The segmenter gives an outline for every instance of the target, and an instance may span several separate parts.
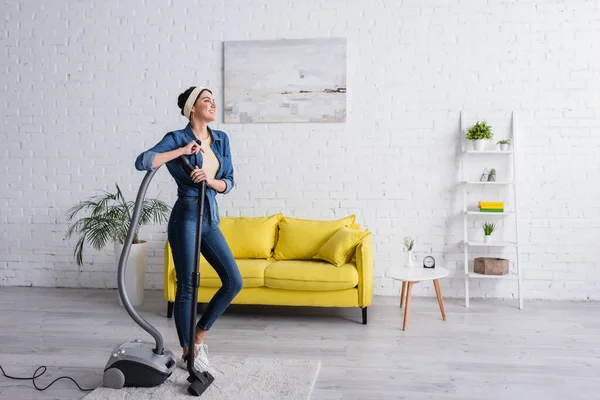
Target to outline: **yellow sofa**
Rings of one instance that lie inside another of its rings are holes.
[[[367,324],[367,307],[371,305],[373,289],[373,245],[371,232],[355,223],[355,214],[336,220],[314,220],[294,218],[278,214],[262,217],[241,217],[221,218],[221,229],[233,253],[242,276],[243,288],[231,303],[242,304],[288,306],[343,307],[360,307],[362,311],[362,323]],[[216,272],[201,255],[200,272],[200,286],[198,290],[198,303],[208,303],[222,283]],[[172,317],[177,285],[171,249],[167,239],[164,249],[164,298],[168,302],[167,317]]]

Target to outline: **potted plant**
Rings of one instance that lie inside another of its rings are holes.
[[[82,217],[73,222],[66,233],[66,239],[75,234],[80,234],[73,253],[78,265],[83,265],[83,250],[86,242],[98,251],[104,249],[109,242],[113,242],[116,261],[118,263],[131,221],[135,201],[126,201],[119,186],[115,184],[117,193],[111,193],[104,191],[104,193],[79,202],[67,211],[66,216],[70,223],[78,213],[85,210],[89,212],[88,216]],[[128,259],[125,279],[128,296],[134,306],[142,304],[146,266],[146,256],[147,242],[139,239],[138,233],[141,227],[151,223],[167,223],[170,212],[170,207],[158,199],[146,199],[143,203],[138,226],[135,232],[131,249]]]
[[[497,181],[496,180],[496,170],[493,168],[492,167],[488,176],[488,181],[493,182]]]
[[[483,224],[484,236],[484,243],[489,243],[491,240],[491,234],[494,232],[495,228],[495,223],[486,222]]]
[[[506,140],[501,140],[496,143],[500,146],[501,151],[507,151],[510,143],[510,141],[505,139]]]
[[[485,140],[489,140],[493,138],[493,133],[490,126],[489,126],[486,121],[479,122],[479,120],[476,124],[469,128],[466,135],[466,139],[472,141],[474,150],[480,151],[485,148]]]
[[[405,237],[404,240],[404,245],[403,249],[407,254],[407,258],[404,267],[409,268],[415,267],[414,266],[414,264],[412,254],[412,248],[413,250],[415,240],[413,238],[409,237]]]

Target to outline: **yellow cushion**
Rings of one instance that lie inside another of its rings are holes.
[[[265,286],[272,288],[292,290],[304,290],[317,291],[340,290],[352,288],[358,284],[358,272],[354,264],[347,264],[337,267],[325,262],[319,261],[292,261],[277,261],[269,265],[265,270]]]
[[[278,260],[311,260],[317,252],[337,230],[344,226],[351,226],[355,221],[356,216],[354,214],[338,220],[311,220],[294,218],[283,216],[279,224],[279,236],[275,247],[274,258]]]
[[[370,234],[369,230],[361,231],[348,227],[342,227],[322,246],[313,258],[326,261],[338,267],[348,263],[352,259],[357,245],[364,237]]]
[[[271,216],[259,217],[232,217],[222,218],[220,224],[220,228],[236,259],[266,259],[270,257],[275,246],[277,225],[283,214],[275,214]]]
[[[243,287],[259,287],[264,286],[264,271],[271,261],[256,259],[236,259],[237,264],[243,281]],[[222,284],[221,280],[217,273],[203,257],[201,257],[200,270],[200,287],[220,287]]]

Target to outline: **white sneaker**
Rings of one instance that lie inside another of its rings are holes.
[[[184,370],[187,370],[187,356],[183,356],[183,355],[177,359],[176,363],[177,367],[178,367]],[[195,357],[194,362],[195,368],[198,369],[199,363],[198,365],[198,361]]]
[[[176,363],[177,367],[178,367],[184,370],[187,370],[187,360],[182,356],[178,358]]]
[[[194,358],[194,365],[195,369],[201,372],[207,371],[212,374],[214,370],[212,368],[208,359],[208,350],[206,344],[202,343],[203,344],[195,344],[197,354]],[[178,367],[184,370],[187,370],[187,358],[182,357],[178,358],[176,363]]]
[[[194,364],[195,368],[199,371],[206,371],[211,372],[212,370],[210,363],[208,359],[208,349],[206,344],[203,343],[199,344],[195,344],[196,350],[197,350],[197,354],[194,359]]]

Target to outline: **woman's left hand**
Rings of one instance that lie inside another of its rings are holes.
[[[207,180],[207,177],[204,171],[196,166],[194,170],[192,171],[190,175],[194,183],[198,183],[202,181]]]

